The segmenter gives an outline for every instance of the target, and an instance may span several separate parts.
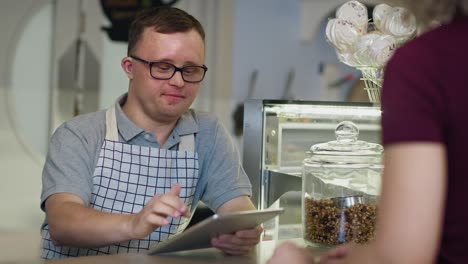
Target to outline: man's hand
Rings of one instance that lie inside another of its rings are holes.
[[[179,197],[181,187],[177,184],[172,186],[169,192],[164,194],[154,196],[144,207],[139,213],[133,215],[129,224],[129,232],[131,237],[135,239],[142,239],[158,228],[169,224],[167,217],[169,216],[175,218],[182,216],[190,217],[189,209]]]
[[[245,255],[249,253],[260,241],[260,237],[263,231],[262,227],[258,226],[252,229],[238,231],[232,234],[221,234],[217,236],[212,238],[211,242],[212,246],[217,248],[230,255]]]
[[[267,262],[267,264],[282,264],[286,263],[303,264],[312,264],[316,263],[313,256],[310,252],[305,249],[299,247],[289,242],[285,242],[276,248],[271,258]]]
[[[261,234],[264,232],[260,225],[256,227],[248,230],[241,230],[236,232],[232,234],[221,234],[217,236],[212,238],[211,242],[212,246],[217,248],[223,251],[227,254],[234,255],[246,255],[259,243]],[[216,212],[220,214],[245,211],[251,210],[255,210],[255,207],[248,196],[239,196],[223,204]]]

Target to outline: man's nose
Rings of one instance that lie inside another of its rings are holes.
[[[185,82],[184,81],[182,76],[182,72],[178,70],[176,70],[176,71],[172,77],[173,78],[169,79],[169,83],[171,84],[179,87],[184,85]]]

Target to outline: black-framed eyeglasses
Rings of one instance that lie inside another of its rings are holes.
[[[129,57],[141,62],[149,65],[150,75],[154,78],[160,80],[167,80],[172,78],[178,70],[181,74],[182,78],[185,82],[192,83],[197,83],[202,81],[208,69],[205,65],[199,66],[192,65],[188,66],[178,67],[172,64],[167,62],[157,61],[147,61],[134,55],[130,55]]]

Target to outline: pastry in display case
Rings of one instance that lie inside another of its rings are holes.
[[[249,100],[245,103],[243,145],[243,166],[252,184],[253,192],[252,199],[257,208],[262,209],[274,207],[282,207],[286,209],[285,213],[271,227],[272,236],[280,239],[285,238],[304,237],[302,230],[302,209],[303,161],[309,157],[310,146],[335,140],[335,130],[338,124],[344,121],[350,121],[359,128],[359,140],[374,144],[380,144],[380,123],[381,111],[379,106],[371,103],[331,102],[311,101],[275,100]],[[270,226],[264,227],[268,234]]]

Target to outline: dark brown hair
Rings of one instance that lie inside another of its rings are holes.
[[[156,32],[166,34],[181,32],[187,32],[194,29],[199,33],[204,42],[205,37],[205,33],[203,28],[199,21],[191,15],[184,11],[178,8],[165,6],[163,7],[154,7],[141,10],[136,16],[131,25],[129,31],[127,54],[129,56],[140,39],[145,29],[151,26]]]

